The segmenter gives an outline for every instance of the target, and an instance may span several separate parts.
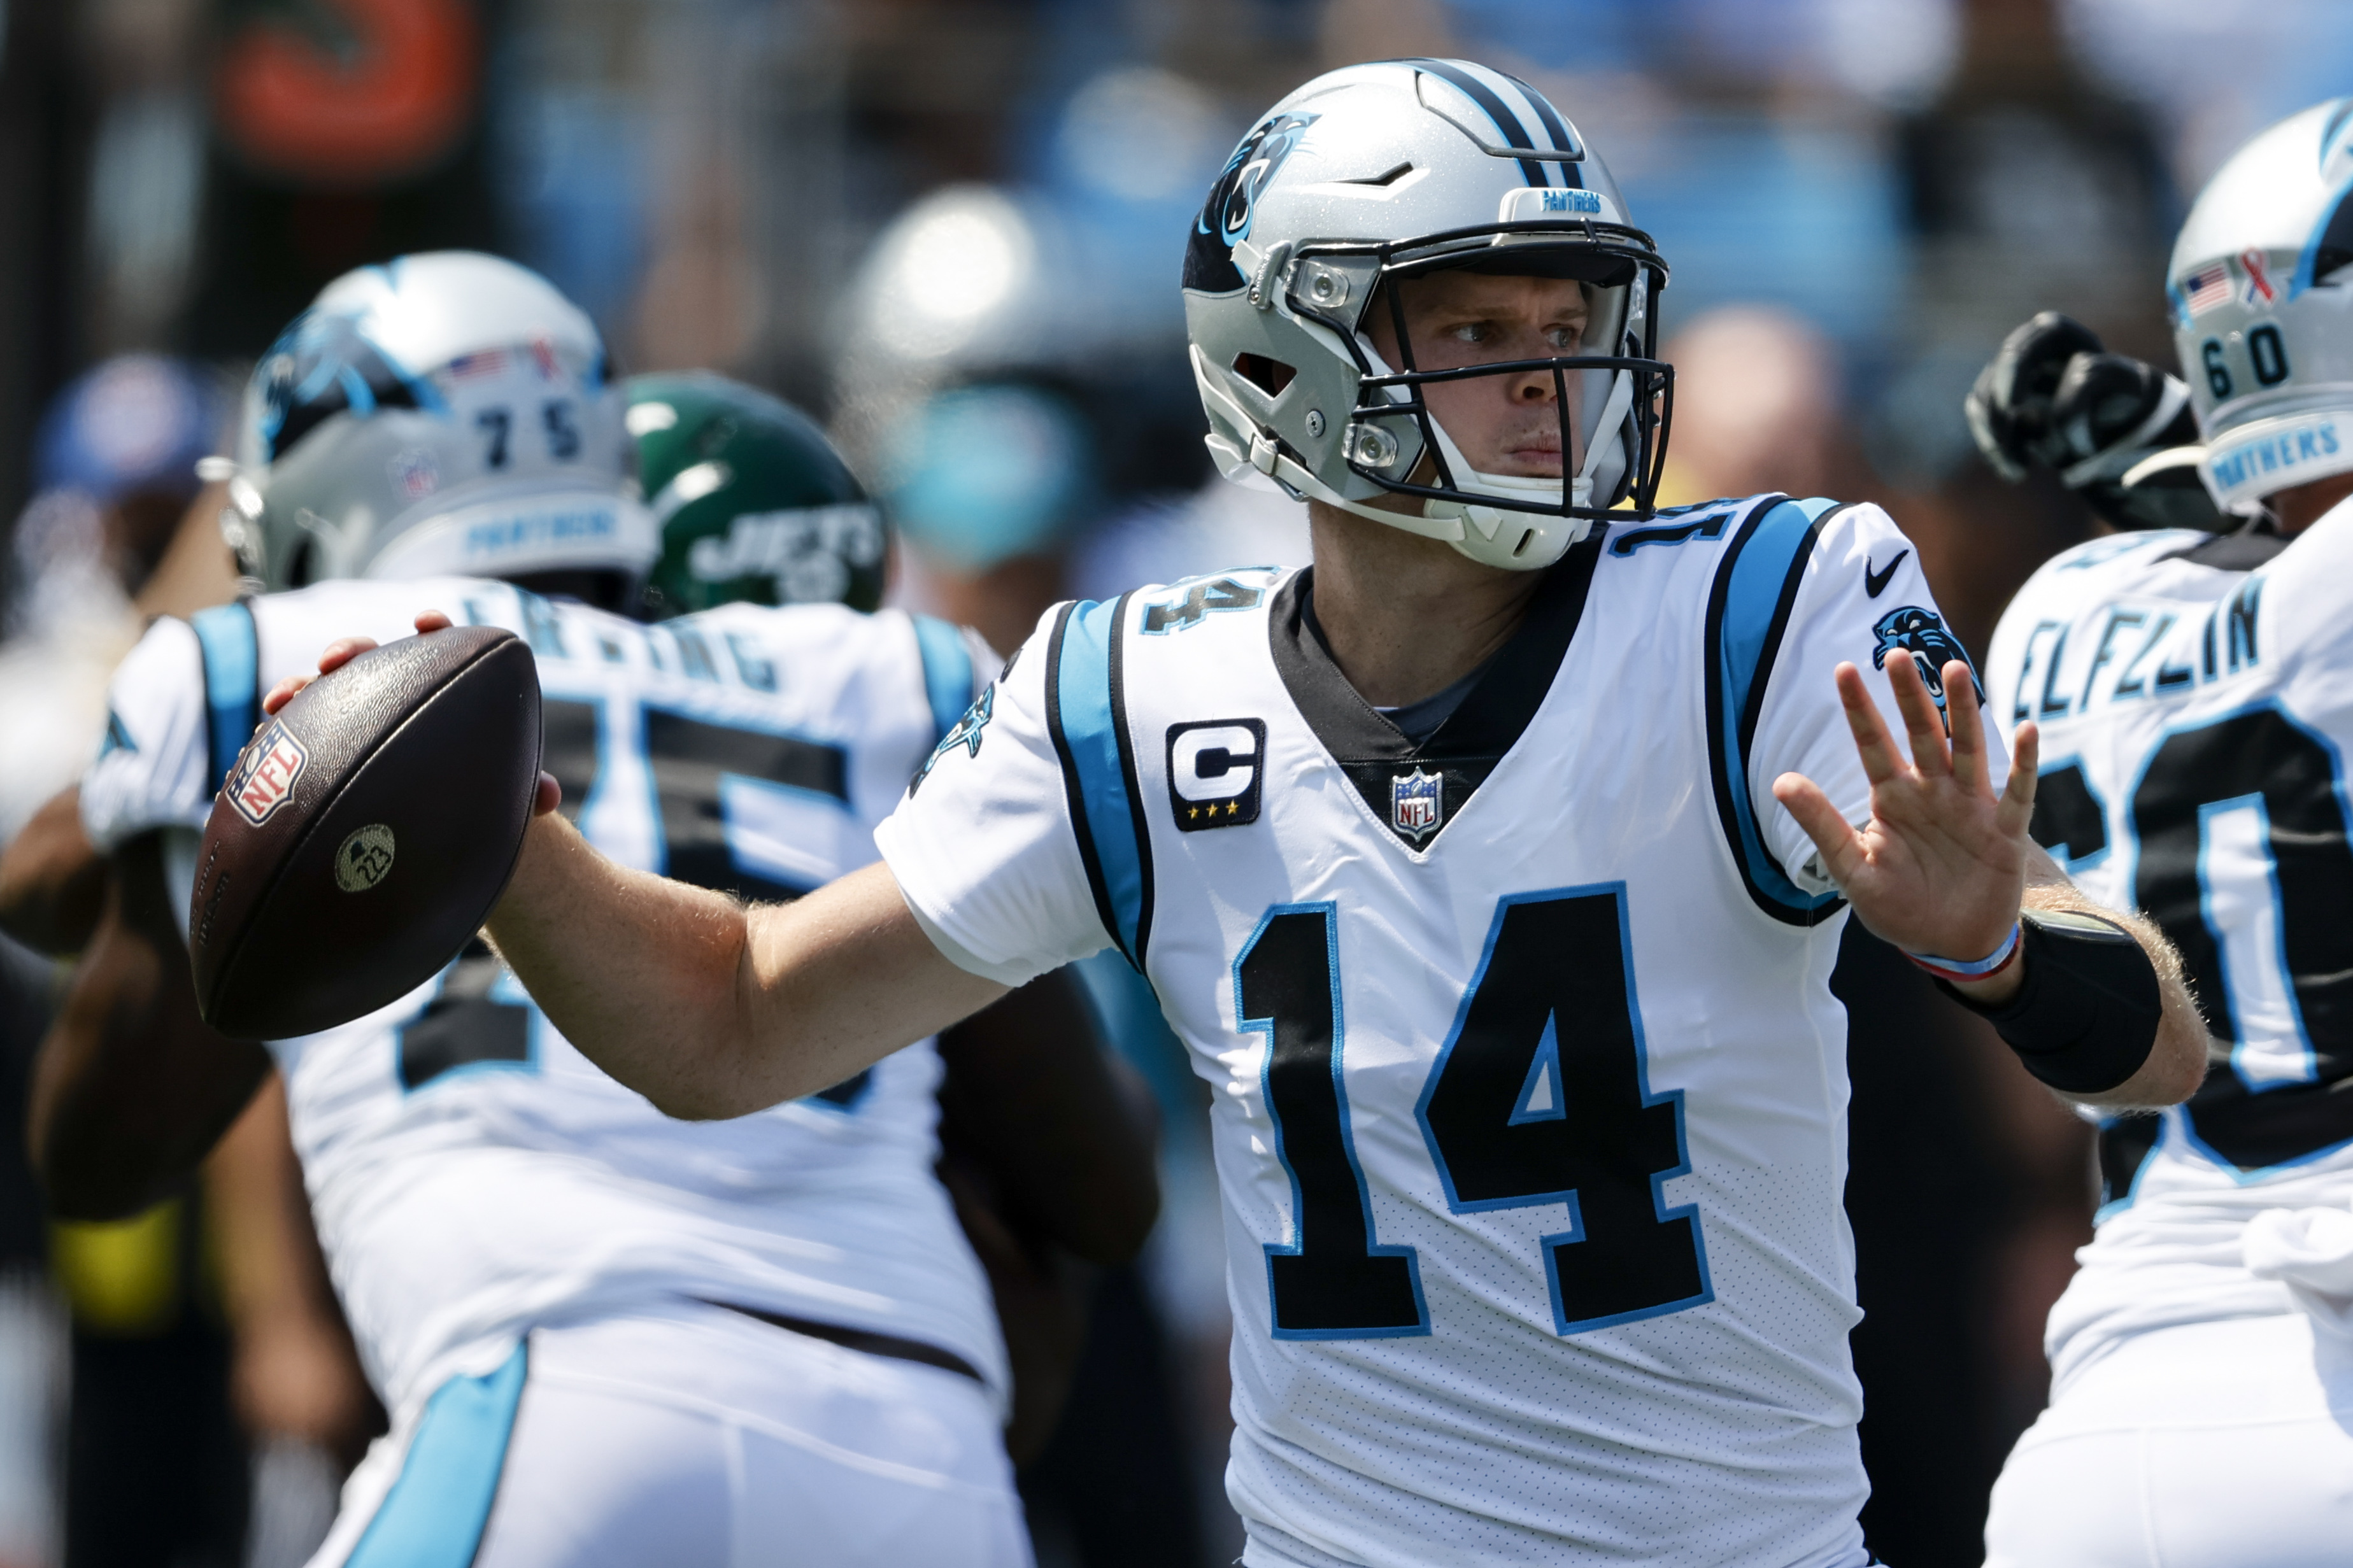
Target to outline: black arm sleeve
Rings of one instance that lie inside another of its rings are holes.
[[[2102,1093],[2126,1082],[2138,1070],[2153,1048],[2162,1015],[2161,993],[2151,958],[2130,933],[2114,922],[2080,912],[2030,910],[2021,914],[2024,978],[2018,994],[2000,1007],[1980,1007],[1940,978],[1936,984],[1948,995],[1988,1019],[2034,1076],[2055,1089],[2071,1094]]]

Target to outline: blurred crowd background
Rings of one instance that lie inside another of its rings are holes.
[[[898,528],[892,595],[1015,644],[1048,603],[1219,566],[1304,559],[1297,508],[1211,478],[1175,287],[1183,232],[1227,153],[1256,112],[1310,74],[1353,60],[1430,54],[1475,57],[1539,85],[1599,150],[1673,268],[1663,317],[1679,386],[1665,500],[1774,489],[1883,501],[1910,533],[1958,634],[1979,651],[2010,592],[2092,524],[2056,486],[2001,486],[1978,461],[1958,412],[1962,393],[2008,329],[2040,308],[2066,310],[2124,352],[2168,359],[2159,282],[2187,196],[2254,129],[2353,84],[2353,8],[2338,0],[0,0],[0,841],[81,767],[99,740],[103,679],[145,616],[233,593],[195,461],[226,448],[237,386],[253,360],[327,279],[407,250],[479,247],[538,267],[595,315],[625,372],[712,367],[774,389],[824,419]],[[269,1095],[185,1196],[121,1226],[52,1224],[22,1150],[24,1093],[58,976],[19,949],[0,951],[0,1568],[299,1563],[323,1530],[337,1480],[380,1420],[336,1316]],[[2094,1206],[2087,1138],[1984,1031],[1856,930],[1837,981],[1853,1013],[1852,1179],[1873,1549],[1909,1568],[1976,1563],[1988,1485],[2045,1392],[2039,1336]],[[1071,1426],[1025,1474],[1042,1563],[1197,1565],[1232,1560],[1240,1536],[1221,1497],[1226,1310],[1199,1089],[1147,1003],[1111,994],[1112,1030],[1164,1101],[1169,1203],[1142,1269],[1104,1282]]]

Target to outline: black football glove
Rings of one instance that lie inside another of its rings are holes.
[[[2037,464],[2055,469],[2065,485],[2113,525],[2126,530],[2189,527],[2223,532],[2237,525],[2217,510],[2190,461],[2155,466],[2136,485],[2126,486],[2123,476],[2158,453],[2196,445],[2200,437],[2183,383],[2138,360],[2105,352],[2095,333],[2062,314],[2045,311],[2012,331],[1971,389],[1963,405],[1973,437],[1990,465],[2015,483]]]

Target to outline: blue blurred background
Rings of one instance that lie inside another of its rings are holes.
[[[1303,558],[1295,508],[1210,479],[1187,368],[1176,282],[1183,229],[1226,153],[1261,110],[1316,70],[1360,59],[1439,54],[1474,57],[1537,84],[1582,129],[1671,262],[1664,333],[1680,375],[1667,500],[1775,489],[1883,500],[1913,536],[1957,631],[1978,648],[2014,585],[2088,522],[2055,489],[2001,487],[1979,468],[1957,406],[2005,331],[2040,308],[2066,310],[2127,353],[2169,357],[2158,283],[2186,199],[2239,142],[2276,117],[2353,87],[2353,5],[2336,0],[0,0],[0,521],[1,840],[87,755],[72,717],[146,614],[221,593],[192,458],[224,447],[230,391],[278,329],[336,273],[401,251],[470,245],[537,266],[593,312],[624,371],[712,367],[770,387],[824,418],[901,530],[895,598],[956,616],[1008,647],[1050,601],[1214,565]],[[1839,981],[1854,1016],[1853,1181],[1873,1549],[1910,1568],[1977,1563],[1987,1483],[2043,1395],[2041,1321],[2089,1226],[2086,1139],[1979,1029],[1876,955],[1855,951]],[[0,951],[0,1566],[298,1562],[306,1522],[270,1513],[269,1398],[221,1393],[247,1345],[200,1226],[99,1234],[47,1222],[17,1142],[25,1075],[57,977],[19,951]],[[1226,1562],[1239,1541],[1220,1494],[1226,1314],[1195,1083],[1147,1011],[1130,1007],[1118,1031],[1170,1116],[1168,1211],[1143,1278],[1155,1374],[1176,1405],[1147,1416],[1111,1396],[1076,1413],[1096,1454],[1150,1453],[1159,1485],[1069,1455],[1029,1481],[1041,1563]],[[90,1436],[105,1388],[131,1412],[185,1410],[164,1448],[134,1454]],[[100,1526],[124,1509],[194,1522],[132,1544]]]

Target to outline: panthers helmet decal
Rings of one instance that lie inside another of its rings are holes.
[[[1631,226],[1614,181],[1581,135],[1543,96],[1513,77],[1461,60],[1410,59],[1348,67],[1309,81],[1262,116],[1215,180],[1188,237],[1183,284],[1193,370],[1210,427],[1207,444],[1227,478],[1266,475],[1290,492],[1448,543],[1476,561],[1521,571],[1546,567],[1622,502],[1649,516],[1664,458],[1672,370],[1656,357],[1656,299],[1667,269],[1650,237]],[[1586,300],[1584,337],[1536,358],[1433,371],[1419,368],[1391,282],[1452,269],[1576,281]],[[1505,374],[1548,377],[1560,427],[1558,477],[1480,470],[1427,405],[1429,384]],[[1398,364],[1387,363],[1371,331],[1376,300],[1397,326]]]
[[[631,598],[658,552],[658,531],[638,500],[618,391],[607,381],[605,345],[587,316],[536,273],[494,256],[454,251],[422,254],[355,269],[331,283],[264,354],[248,385],[225,529],[246,573],[273,591],[336,577],[407,578],[445,573],[512,578],[550,572],[591,573],[610,585],[615,603]]]

